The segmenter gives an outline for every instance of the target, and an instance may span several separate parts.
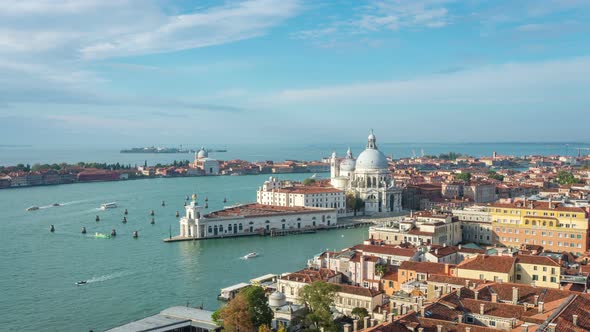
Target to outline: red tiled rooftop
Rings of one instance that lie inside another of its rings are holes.
[[[212,212],[204,216],[206,218],[224,218],[247,217],[259,217],[264,216],[285,215],[307,213],[325,211],[333,211],[333,209],[316,209],[301,207],[292,207],[268,205],[253,203],[232,207],[217,211]]]

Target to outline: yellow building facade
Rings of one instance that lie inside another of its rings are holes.
[[[589,221],[587,211],[579,207],[564,207],[557,203],[547,202],[526,202],[521,201],[507,204],[492,204],[486,209],[491,214],[494,242],[508,247],[519,248],[522,244],[541,245],[545,250],[559,252],[566,251],[580,254],[586,252],[589,247]]]

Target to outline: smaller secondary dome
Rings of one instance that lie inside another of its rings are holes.
[[[206,158],[208,157],[208,153],[205,149],[204,147],[200,147],[202,148],[198,151],[197,156],[197,158],[202,159],[202,158]]]
[[[282,306],[286,304],[286,296],[282,293],[278,291],[274,291],[269,297],[269,305],[272,307],[278,307]]]
[[[347,159],[349,158],[342,160],[340,164],[340,170],[343,171],[354,171],[355,169],[356,163],[354,159]]]

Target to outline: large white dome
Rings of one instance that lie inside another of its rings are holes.
[[[208,157],[208,153],[203,146],[198,152],[197,154],[197,158],[199,159],[203,159]]]
[[[356,161],[356,170],[367,170],[388,169],[388,161],[385,155],[381,151],[374,149],[368,148],[363,151],[358,157]]]

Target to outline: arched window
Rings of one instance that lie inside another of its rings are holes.
[[[301,221],[301,218],[297,218],[297,221]],[[283,220],[284,220],[284,219],[283,218]]]
[[[239,226],[239,231],[242,231],[243,229],[242,223],[240,223]]]
[[[312,220],[316,220],[316,219],[315,215],[313,218],[312,216]]]
[[[266,220],[265,223],[268,224],[271,222],[268,220]]]
[[[287,221],[284,219],[281,220],[282,224],[283,223]]]
[[[211,226],[208,226],[208,233],[212,233],[213,231]]]

